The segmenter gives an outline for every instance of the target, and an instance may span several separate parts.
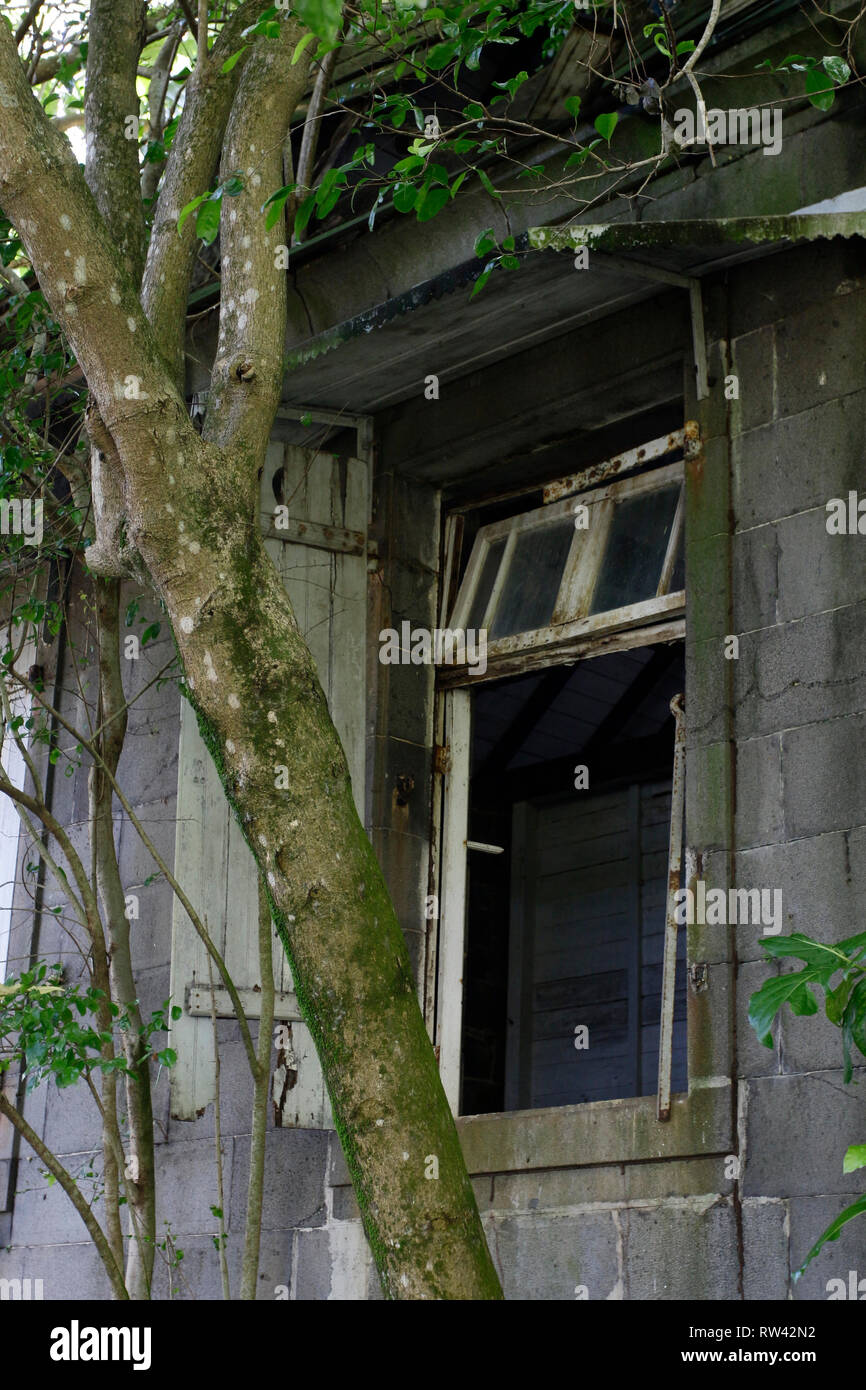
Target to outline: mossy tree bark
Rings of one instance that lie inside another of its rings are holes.
[[[100,522],[104,555],[123,537],[122,562],[143,567],[169,613],[199,724],[259,868],[324,1070],[334,1115],[383,1287],[392,1298],[501,1298],[454,1125],[414,991],[407,950],[376,858],[354,808],[346,760],[312,661],[278,575],[264,549],[258,523],[258,480],[281,388],[286,289],[275,251],[287,238],[283,222],[266,232],[260,204],[282,181],[281,150],[292,111],[304,85],[304,62],[289,62],[302,31],[293,19],[283,22],[280,38],[256,41],[228,76],[220,73],[224,59],[263,4],[246,4],[236,12],[196,79],[167,163],[141,295],[63,137],[53,128],[30,92],[9,32],[0,24],[0,203],[24,242],[45,294],[81,363],[99,420],[103,471],[111,474],[114,513]],[[218,157],[224,172],[242,170],[245,186],[223,219],[220,332],[203,437],[191,426],[180,387],[179,353],[193,245],[190,222],[176,235],[178,210],[208,186]]]

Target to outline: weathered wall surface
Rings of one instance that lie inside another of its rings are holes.
[[[857,747],[866,711],[866,585],[859,538],[827,535],[825,502],[864,483],[866,260],[861,244],[838,242],[778,255],[717,278],[707,295],[713,391],[701,407],[686,394],[685,417],[700,417],[707,447],[689,482],[687,687],[689,784],[687,840],[708,885],[782,890],[783,932],[804,931],[832,941],[863,929],[858,907],[866,873],[866,788]],[[590,1299],[826,1299],[828,1280],[866,1271],[866,1232],[854,1222],[795,1285],[791,1276],[824,1226],[862,1189],[862,1175],[842,1175],[842,1154],[863,1130],[856,1089],[843,1085],[840,1034],[823,1018],[784,1018],[772,1051],[760,1046],[747,1019],[749,996],[775,968],[762,960],[758,925],[690,930],[690,960],[708,965],[709,994],[690,999],[691,1060],[730,1086],[732,1143],[715,1151],[695,1122],[693,1156],[657,1162],[648,1136],[643,1162],[579,1166],[581,1155],[563,1148],[555,1167],[538,1168],[534,1156],[507,1142],[473,1169],[477,1198],[509,1299],[572,1299],[581,1285]],[[341,1159],[334,1153],[331,1240],[354,1207]],[[701,1007],[708,995],[730,1024],[708,1032]],[[740,659],[726,662],[723,641],[729,633],[740,636]],[[738,377],[739,399],[725,401],[724,377]]]

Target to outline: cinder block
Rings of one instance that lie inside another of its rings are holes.
[[[862,603],[805,618],[744,636],[740,642],[740,657],[736,664],[737,726],[739,734],[763,734],[862,712],[866,707],[866,604]]]
[[[777,620],[778,567],[778,550],[775,526],[765,525],[736,533],[733,538],[733,555],[732,576],[734,631],[741,634],[741,650],[751,637],[760,642],[761,636],[753,631],[772,626]]]
[[[782,621],[862,602],[866,597],[866,566],[862,562],[864,539],[859,535],[830,535],[826,528],[828,514],[825,505],[778,522],[779,572],[778,601],[779,617]],[[847,492],[834,494],[828,487],[827,501],[834,495],[847,498]]]
[[[329,1131],[275,1129],[267,1131],[262,1226],[266,1230],[322,1226],[326,1218],[324,1187],[329,1137]],[[249,1167],[249,1140],[243,1137],[235,1140],[229,1218],[232,1229],[243,1229],[245,1221]]]
[[[746,1302],[781,1300],[787,1298],[788,1282],[787,1260],[788,1256],[788,1204],[780,1200],[767,1202],[746,1198],[742,1205],[743,1242],[744,1246],[743,1295]]]
[[[339,1223],[322,1230],[297,1232],[295,1249],[296,1271],[294,1298],[301,1301],[355,1301],[378,1300],[382,1297],[378,1279],[360,1221]]]
[[[862,1106],[857,1089],[843,1086],[841,1069],[800,1075],[785,1075],[755,1079],[748,1081],[747,1112],[747,1144],[742,1189],[744,1196],[808,1196],[863,1192],[862,1174],[842,1175],[843,1154],[850,1143],[860,1142]],[[862,1079],[866,1072],[855,1070],[855,1079]]]
[[[22,1160],[19,1164],[12,1222],[12,1240],[34,1246],[55,1245],[68,1242],[78,1244],[86,1234],[86,1229],[78,1213],[58,1182],[49,1186],[41,1160],[30,1156],[30,1150],[22,1143]],[[66,1168],[78,1182],[79,1189],[88,1201],[92,1200],[100,1181],[101,1164],[93,1153],[74,1153],[60,1156]]]
[[[699,1198],[644,1208],[632,1208],[621,1213],[625,1234],[626,1266],[626,1297],[630,1300],[723,1300],[737,1298],[736,1224],[729,1199],[719,1197],[715,1200]]]
[[[736,768],[736,816],[735,833],[737,846],[744,849],[759,845],[777,842],[783,838],[783,819],[780,793],[782,784],[782,758],[779,735],[774,735],[763,738],[748,738],[737,743]]]
[[[860,928],[859,896],[854,878],[861,873],[866,887],[866,834],[852,831],[850,837],[840,832],[832,834],[738,852],[735,859],[736,886],[747,889],[780,889],[782,893],[783,934],[805,932],[820,940],[830,942],[852,935]],[[759,938],[751,927],[742,927],[737,932],[737,949],[740,960],[764,960]]]
[[[866,763],[858,754],[866,733],[866,716],[859,714],[787,731],[781,735],[782,750],[784,822],[788,838],[801,838],[860,825],[866,822]]]
[[[210,1207],[218,1204],[216,1166],[213,1140],[201,1139],[158,1146],[156,1153],[156,1170],[162,1216],[170,1222],[173,1233],[180,1236],[203,1234],[209,1236],[217,1231],[217,1224]],[[223,1140],[223,1180],[225,1201],[232,1189],[233,1151],[232,1141],[227,1138]]]
[[[864,363],[862,326],[866,312],[866,293],[860,292],[830,298],[782,321],[777,327],[777,413],[780,418],[797,414],[813,406],[863,389],[866,384],[866,367]]]
[[[835,400],[827,389],[822,403],[807,408],[805,399],[795,407],[802,412],[750,432],[733,440],[734,507],[737,529],[745,529],[819,507],[823,508],[829,497],[846,495],[848,490],[863,487],[862,462],[866,448],[866,397],[861,384],[853,394]]]
[[[732,369],[738,378],[739,397],[730,403],[733,433],[741,434],[772,419],[774,415],[775,377],[774,346],[774,327],[768,326],[735,339],[732,346]]]
[[[111,1284],[96,1250],[89,1242],[43,1246],[18,1246],[8,1252],[0,1250],[0,1277],[41,1279],[43,1300],[107,1301],[112,1298]],[[79,1231],[84,1234],[84,1226],[79,1222]]]
[[[488,1242],[498,1268],[506,1299],[524,1301],[574,1300],[576,1287],[585,1286],[590,1301],[624,1297],[619,1280],[618,1245],[621,1240],[613,1214],[609,1212],[564,1216],[527,1214],[488,1218]]]

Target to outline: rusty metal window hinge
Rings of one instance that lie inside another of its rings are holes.
[[[448,745],[441,745],[437,744],[434,748],[433,769],[435,775],[445,775],[448,771],[450,767],[450,750]]]

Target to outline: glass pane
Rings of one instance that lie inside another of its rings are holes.
[[[469,629],[476,630],[481,626],[498,570],[500,560],[505,547],[505,538],[494,541],[487,551],[465,626]]]
[[[675,514],[680,488],[676,485],[620,501],[616,507],[590,610],[593,615],[640,602],[655,596]]]
[[[546,626],[552,616],[570,546],[575,533],[573,517],[569,516],[555,524],[525,531],[517,537],[503,591],[500,596],[489,637],[493,640]]]

